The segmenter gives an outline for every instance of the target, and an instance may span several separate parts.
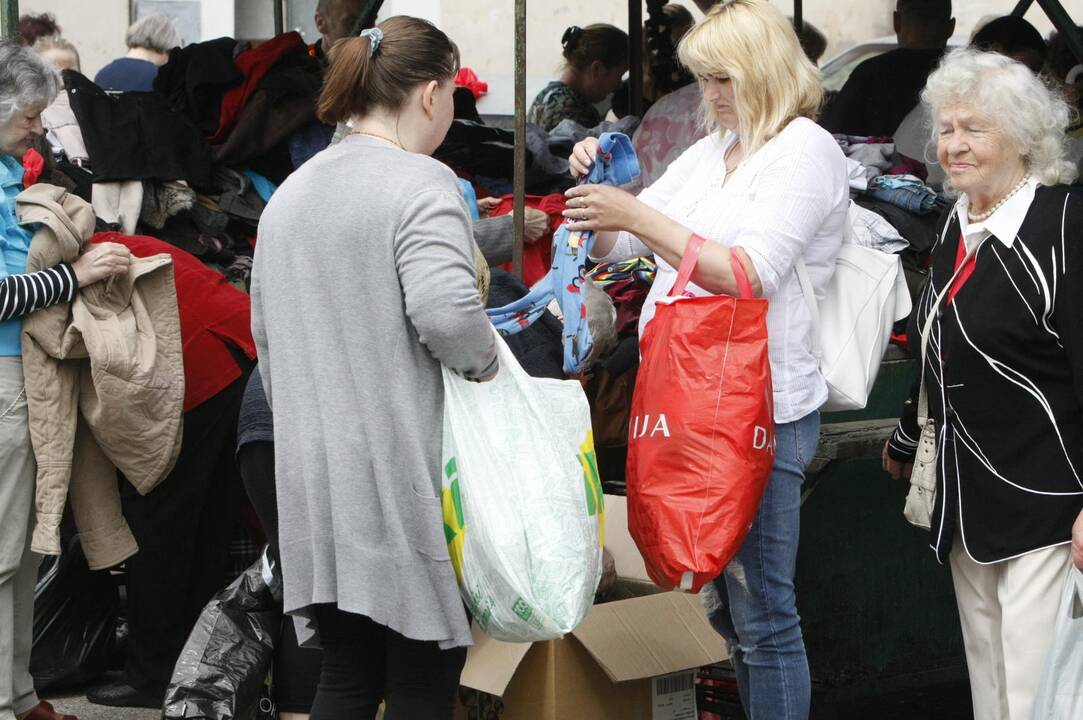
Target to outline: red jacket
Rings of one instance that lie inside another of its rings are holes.
[[[135,257],[144,257],[165,253],[172,255],[178,304],[186,385],[184,407],[186,412],[209,400],[241,377],[242,372],[230,350],[230,344],[250,359],[256,358],[256,350],[251,333],[250,300],[248,295],[234,287],[219,273],[207,267],[194,256],[161,240],[144,236],[129,236],[114,232],[94,234],[90,242],[114,242],[127,246]]]
[[[552,242],[553,234],[565,220],[562,214],[566,207],[566,198],[560,193],[543,196],[526,195],[525,206],[538,209],[549,215],[550,221],[549,231],[541,238],[533,244],[526,244],[524,248],[523,273],[523,281],[529,288],[549,272],[552,262]],[[493,217],[509,214],[513,211],[514,195],[505,195],[489,215]],[[512,263],[508,263],[501,267],[512,272]]]
[[[307,48],[298,32],[286,32],[238,55],[234,62],[244,76],[244,80],[238,85],[230,90],[223,96],[219,126],[209,140],[212,144],[224,142],[234,127],[241,112],[268,72],[284,57],[295,52],[306,52]]]

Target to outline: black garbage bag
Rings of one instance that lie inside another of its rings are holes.
[[[35,589],[33,635],[30,668],[37,691],[57,689],[85,684],[109,670],[110,657],[113,650],[119,605],[119,592],[108,571],[90,571],[79,540],[76,535],[61,556],[47,556],[40,565]]]
[[[250,720],[256,716],[272,661],[282,619],[281,579],[277,567],[273,567],[266,554],[207,604],[178,659],[164,702],[162,720]]]

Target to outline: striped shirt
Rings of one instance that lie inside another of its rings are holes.
[[[0,322],[20,318],[34,311],[60,303],[72,302],[78,289],[78,282],[70,264],[60,263],[54,267],[31,273],[7,276],[0,280]]]

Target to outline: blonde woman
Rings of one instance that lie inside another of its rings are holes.
[[[732,262],[741,261],[757,295],[769,299],[767,321],[777,435],[776,462],[756,519],[744,544],[725,572],[713,584],[720,601],[709,608],[712,623],[730,643],[745,713],[753,720],[796,720],[808,717],[811,686],[793,586],[799,531],[800,494],[806,465],[818,444],[819,409],[828,392],[811,351],[811,321],[793,268],[803,259],[819,296],[831,275],[847,222],[848,192],[845,159],[832,137],[813,122],[823,94],[819,73],[804,54],[791,23],[765,0],[732,0],[714,8],[680,43],[679,59],[699,77],[708,122],[716,130],[683,153],[657,182],[635,197],[612,187],[585,185],[568,191],[572,229],[599,231],[594,253],[608,261],[635,255],[654,254],[660,270],[642,312],[641,329],[652,320],[656,301],[670,292],[682,254],[693,234],[708,239],[689,287],[696,294],[737,294]],[[574,173],[583,175],[595,156],[596,144],[591,139],[576,146],[570,162]]]

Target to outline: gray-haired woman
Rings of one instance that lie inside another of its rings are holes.
[[[922,99],[930,108],[939,160],[952,187],[962,193],[933,250],[930,280],[915,312],[918,329],[928,328],[928,348],[923,359],[929,409],[937,431],[937,499],[931,524],[932,546],[940,562],[950,562],[970,674],[975,717],[985,720],[1029,720],[1037,684],[1052,640],[1060,592],[1073,561],[1073,525],[1076,565],[1083,569],[1083,303],[1083,202],[1066,188],[1077,172],[1064,158],[1064,131],[1069,119],[1068,106],[1023,65],[1002,55],[967,49],[951,53],[929,79]],[[895,477],[909,473],[920,434],[913,400],[884,451],[884,468]]]
[[[138,20],[130,26],[126,33],[125,41],[129,50],[126,56],[113,61],[101,69],[95,77],[95,83],[107,90],[148,92],[153,90],[153,85],[160,67],[168,62],[171,49],[182,46],[183,40],[175,25],[175,19],[165,15],[149,15]]]
[[[73,716],[56,713],[50,704],[38,701],[29,671],[34,596],[38,559],[30,550],[36,467],[30,442],[20,342],[22,317],[40,308],[72,300],[80,287],[127,271],[131,256],[124,246],[109,243],[95,246],[71,265],[65,263],[31,274],[26,273],[27,256],[34,228],[20,225],[15,218],[15,197],[23,190],[23,156],[43,134],[40,113],[57,95],[57,75],[33,50],[10,43],[0,43],[0,250],[0,720],[75,720]]]

